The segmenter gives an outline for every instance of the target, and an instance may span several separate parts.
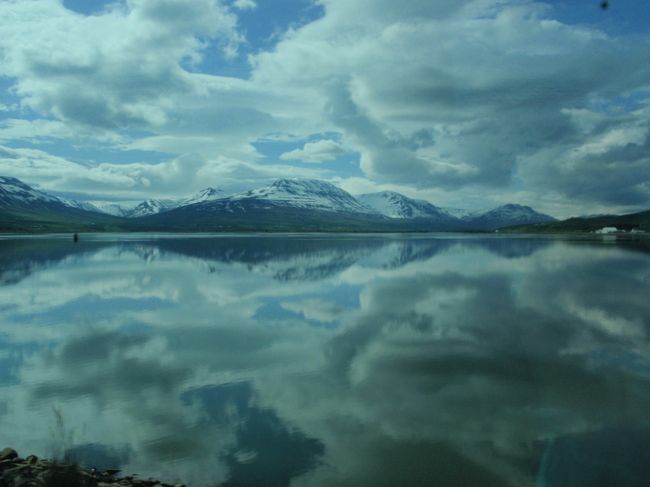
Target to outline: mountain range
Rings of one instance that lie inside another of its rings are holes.
[[[61,198],[35,188],[15,178],[0,177],[0,231],[230,231],[244,230],[277,231],[484,231],[523,225],[526,229],[558,224],[554,218],[522,205],[508,204],[483,212],[477,212],[439,207],[425,200],[410,198],[399,193],[386,191],[355,196],[328,182],[310,179],[279,179],[264,187],[230,195],[217,188],[207,188],[189,197],[177,200],[148,200],[128,208],[113,203],[97,202],[83,202]]]

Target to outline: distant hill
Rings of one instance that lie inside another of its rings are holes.
[[[459,219],[440,208],[425,200],[410,198],[396,192],[384,191],[375,193],[363,194],[357,197],[359,201],[375,211],[391,218],[410,219],[426,219],[433,220],[439,223],[455,222]]]
[[[544,223],[548,223],[556,221],[556,219],[548,215],[540,213],[527,206],[514,204],[506,204],[481,214],[469,216],[464,219],[471,228],[476,229],[481,229],[490,230],[503,228],[515,225]]]
[[[590,232],[594,232],[607,227],[614,228],[623,231],[639,230],[638,231],[650,232],[650,211],[644,211],[623,215],[600,215],[592,217],[582,217],[570,218],[565,220],[531,225],[522,225],[516,226],[506,229],[506,231],[513,232],[542,233]]]
[[[179,207],[162,213],[139,219],[138,224],[146,228],[159,229],[170,227],[179,228],[191,231],[203,230],[212,231],[235,230],[296,231],[398,231],[403,227],[360,203],[350,194],[332,184],[316,180],[302,180],[280,179],[268,186],[218,199]]]
[[[359,200],[379,213],[394,219],[416,220],[425,225],[428,221],[430,226],[441,227],[447,229],[470,230],[493,230],[515,225],[551,222],[556,220],[552,217],[538,212],[527,206],[515,204],[506,204],[485,212],[472,212],[460,209],[446,209],[436,206],[425,200],[408,198],[400,193],[385,191],[381,192],[359,195]]]
[[[0,232],[46,232],[69,231],[112,231],[120,229],[120,218],[84,209],[34,188],[15,178],[0,177]]]
[[[240,193],[228,195],[218,188],[207,188],[187,198],[175,200],[150,199],[130,208],[107,202],[84,202],[60,198],[34,188],[15,178],[0,177],[0,231],[11,232],[95,231],[338,231],[394,232],[417,231],[489,231],[514,225],[548,223],[554,222],[553,218],[521,205],[509,204],[484,212],[472,212],[460,209],[446,210],[424,200],[410,198],[394,191],[367,194],[356,197],[331,183],[310,179],[279,179],[267,186]]]

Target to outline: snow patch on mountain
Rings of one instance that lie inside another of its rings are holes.
[[[409,198],[399,193],[390,191],[383,191],[381,192],[364,194],[357,197],[361,203],[390,218],[411,219],[428,218],[447,219],[451,216],[438,207],[425,200]]]
[[[114,216],[118,216],[123,217],[127,216],[133,209],[135,205],[128,205],[107,201],[90,201],[86,203],[88,203],[95,207],[97,211]]]
[[[553,217],[536,211],[526,205],[507,204],[482,213],[454,208],[440,208],[425,200],[409,198],[396,192],[387,191],[362,195],[357,198],[331,183],[310,179],[279,179],[267,186],[226,197],[221,189],[207,188],[183,200],[150,199],[131,207],[112,202],[100,201],[77,201],[55,196],[31,187],[15,178],[0,176],[0,207],[10,208],[15,206],[32,210],[73,208],[79,210],[104,213],[117,216],[133,218],[151,215],[190,205],[195,206],[198,212],[224,211],[234,213],[241,213],[276,208],[293,208],[351,214],[382,215],[395,219],[426,220],[448,229],[489,230],[515,225],[541,223],[555,221]]]
[[[505,204],[475,217],[470,220],[471,224],[479,228],[485,228],[494,229],[509,226],[524,224],[544,223],[556,220],[548,215],[537,212],[528,206],[516,204]]]
[[[0,177],[0,204],[16,204],[26,206],[32,205],[35,203],[62,203],[58,198],[41,191],[37,190],[17,179],[12,177]]]
[[[139,204],[123,215],[130,218],[134,218],[151,215],[163,212],[178,207],[178,202],[174,200],[150,199]]]
[[[74,200],[61,197],[57,198],[66,206],[70,208],[80,209],[81,210],[93,212],[105,213],[91,202],[81,201]]]
[[[278,179],[268,186],[223,198],[223,200],[234,202],[249,200],[256,200],[262,203],[267,203],[272,205],[332,212],[357,213],[370,214],[376,211],[361,203],[350,194],[333,184],[318,180],[308,179]]]
[[[458,208],[442,207],[441,210],[451,217],[456,218],[463,220],[470,219],[479,215],[485,212],[484,210],[469,210]]]
[[[226,195],[223,190],[217,188],[209,187],[199,191],[193,195],[187,198],[183,199],[178,202],[177,206],[183,206],[215,200],[220,199],[225,197]]]

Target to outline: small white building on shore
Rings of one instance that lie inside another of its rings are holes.
[[[604,227],[600,229],[595,231],[595,233],[600,234],[609,234],[618,232],[618,229],[615,227]]]

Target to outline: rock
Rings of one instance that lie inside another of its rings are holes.
[[[113,476],[119,473],[120,469],[108,469],[99,473],[95,468],[84,468],[74,464],[66,465],[40,459],[33,454],[24,459],[20,458],[15,450],[6,448],[0,452],[0,487],[134,487],[186,487],[180,483],[173,485],[151,479],[147,480],[139,479],[135,473],[116,480]]]
[[[27,464],[33,465],[37,463],[38,463],[38,457],[34,455],[28,455],[25,460]]]
[[[10,448],[4,448],[4,449],[0,451],[0,461],[5,460],[11,460],[17,458],[18,456],[17,452],[14,449]]]
[[[11,468],[4,470],[5,474],[8,474],[13,475],[19,472],[27,469],[31,470],[30,465],[24,464],[16,464],[14,463]]]
[[[13,487],[30,487],[31,482],[30,482],[28,478],[26,478],[19,476],[17,476],[13,478]]]

